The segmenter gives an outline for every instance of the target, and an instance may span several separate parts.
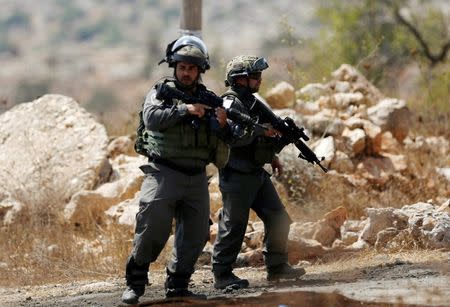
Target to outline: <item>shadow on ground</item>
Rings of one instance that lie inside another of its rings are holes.
[[[209,300],[175,299],[160,300],[145,302],[134,306],[144,307],[145,306],[280,306],[311,306],[342,307],[370,306],[389,307],[394,306],[398,307],[405,306],[422,306],[420,305],[411,305],[381,303],[372,303],[357,301],[336,293],[320,293],[300,291],[294,292],[270,293],[264,293],[256,297],[234,298],[222,298],[218,297]]]

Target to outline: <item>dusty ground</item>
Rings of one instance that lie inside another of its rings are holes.
[[[214,306],[340,306],[397,306],[410,305],[433,306],[450,306],[450,252],[431,252],[432,256],[426,256],[427,251],[420,253],[396,254],[368,254],[363,257],[349,258],[326,264],[315,264],[306,268],[307,273],[302,279],[295,281],[284,281],[270,285],[265,279],[265,272],[263,268],[243,268],[234,270],[236,274],[249,279],[251,285],[248,289],[230,292],[214,290],[212,286],[213,281],[209,266],[199,268],[193,276],[191,286],[192,290],[208,294],[208,301],[164,300],[163,282],[165,277],[163,271],[155,271],[150,274],[151,284],[142,298],[140,306],[199,306],[203,305]],[[96,282],[75,282],[70,284],[0,289],[0,306],[122,306],[120,298],[124,285],[123,279],[110,279]]]

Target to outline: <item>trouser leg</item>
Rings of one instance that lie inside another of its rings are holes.
[[[148,283],[148,277],[149,263],[145,263],[141,265],[139,265],[135,262],[133,257],[129,256],[127,260],[126,267],[126,284],[131,287],[135,289],[144,288]]]
[[[248,223],[249,214],[249,210],[257,190],[257,182],[253,175],[245,175],[236,173],[232,173],[226,179],[221,175],[220,182],[220,187],[222,195],[223,207],[219,216],[218,228],[218,232],[213,251],[212,268],[214,275],[219,276],[231,272],[232,266],[236,260],[237,256],[240,251]]]
[[[265,263],[267,267],[278,265],[283,263],[287,263],[288,259],[287,247],[287,243],[290,227],[292,222],[281,201],[276,190],[273,185],[268,174],[264,173],[262,178],[263,182],[254,202],[252,207],[263,222],[265,227],[264,245],[263,252]]]
[[[149,263],[155,261],[164,247],[169,237],[172,227],[172,223],[175,213],[175,198],[167,196],[171,190],[170,186],[160,185],[156,177],[150,176],[146,176],[142,185],[139,211],[136,216],[136,224],[133,245],[132,255],[137,264]]]
[[[135,233],[131,255],[126,268],[126,275],[127,283],[132,283],[136,280],[140,281],[144,280],[144,275],[147,275],[149,264],[156,260],[167,241],[171,231],[172,222],[175,212],[175,205],[178,195],[169,184],[171,181],[171,175],[162,170],[151,168],[151,172],[146,175],[142,184],[139,210],[136,216],[136,222]]]
[[[209,235],[209,196],[207,178],[205,174],[195,175],[185,179],[185,192],[182,200],[177,203],[175,216],[176,220],[175,239],[171,257],[167,267],[169,277],[174,277],[173,280],[178,281],[185,280],[185,286],[187,287],[190,275],[194,272],[194,266],[205,245],[207,236]]]

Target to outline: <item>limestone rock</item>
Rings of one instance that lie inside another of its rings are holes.
[[[324,218],[318,221],[315,226],[315,231],[313,235],[313,239],[318,241],[324,246],[331,247],[334,241],[341,238],[340,228],[344,222],[347,218],[347,211],[345,207],[341,206],[325,214]]]
[[[120,137],[115,138],[109,143],[107,147],[108,157],[112,159],[122,154],[125,155],[135,156],[137,154],[134,149],[134,144],[135,142],[128,136],[118,136]]]
[[[264,235],[264,231],[258,230],[248,233],[245,234],[244,241],[248,247],[252,248],[253,249],[262,248]]]
[[[349,107],[351,105],[358,105],[362,103],[363,103],[364,97],[362,93],[358,92],[354,93],[336,93],[332,96],[332,100],[335,108],[340,109],[345,109]]]
[[[331,135],[327,137],[319,140],[315,143],[312,146],[312,148],[319,160],[323,157],[326,158],[323,160],[321,164],[328,167],[332,159],[333,160],[335,153],[336,149],[335,146],[334,139]]]
[[[408,217],[401,213],[397,212],[392,208],[383,208],[377,209],[371,208],[367,208],[368,222],[362,231],[359,238],[365,241],[372,245],[374,245],[377,239],[377,235],[380,231],[390,227],[394,227],[397,229],[402,229],[406,228],[408,221]]]
[[[353,173],[355,169],[355,165],[354,164],[348,155],[338,150],[335,153],[334,158],[329,165],[330,169],[334,170],[340,173]]]
[[[235,263],[234,267],[259,267],[264,265],[264,261],[263,254],[261,249],[255,249],[257,250],[253,250],[243,253],[239,253]]]
[[[337,70],[332,73],[334,79],[331,84],[337,81],[342,81],[350,83],[350,90],[347,90],[347,92],[361,92],[366,98],[366,104],[372,104],[383,98],[383,96],[380,91],[365,78],[362,73],[355,68],[348,64],[342,64]]]
[[[295,91],[294,87],[290,84],[284,81],[282,81],[276,85],[276,86],[269,90],[265,97],[267,102],[272,108],[276,109],[289,108],[293,107],[295,100]]]
[[[84,227],[89,227],[95,225],[92,223],[104,224],[106,215],[103,213],[110,208],[126,200],[133,198],[140,189],[144,176],[139,166],[145,163],[145,158],[141,157],[134,157],[121,155],[112,160],[112,164],[114,169],[112,177],[114,181],[106,183],[93,190],[82,190],[74,195],[64,209],[64,216],[70,223]],[[117,216],[121,211],[120,206],[114,213],[110,212],[109,216],[114,217],[115,220],[121,220]]]
[[[292,241],[294,240],[288,240],[288,253],[289,263],[297,263],[301,260],[306,260],[311,259],[318,258],[326,254],[329,249],[325,247],[317,241],[312,239],[304,239],[300,238],[300,240]]]
[[[130,226],[133,230],[135,226],[135,217],[138,212],[139,208],[139,193],[138,191],[132,199],[127,199],[123,201],[118,204],[111,207],[104,212],[106,218],[110,220],[111,222],[119,225],[123,225]],[[100,214],[101,217],[101,213]]]
[[[357,128],[353,130],[347,128],[343,131],[342,135],[348,147],[351,148],[352,155],[353,157],[363,152],[365,148],[366,142],[366,137],[365,133],[363,129]]]
[[[15,199],[25,205],[44,206],[51,203],[62,208],[65,202],[78,191],[85,189],[91,189],[109,177],[112,167],[108,164],[106,147],[108,140],[104,126],[100,124],[75,101],[71,98],[60,95],[46,95],[34,101],[20,104],[6,112],[0,115],[0,180],[2,184],[0,188],[0,194],[6,191]]]
[[[306,85],[298,91],[298,95],[302,97],[304,97],[308,99],[313,99],[313,100],[317,99],[321,96],[325,95],[327,92],[327,86],[323,84],[319,83],[312,83]]]
[[[310,130],[316,135],[323,135],[340,136],[342,133],[345,127],[342,120],[330,114],[323,110],[315,115],[304,116],[305,126]]]
[[[405,101],[397,99],[390,98],[388,99],[383,99],[377,104],[373,106],[368,109],[368,115],[370,120],[384,131],[390,131],[395,138],[396,138],[401,144],[408,134],[409,129],[411,122],[411,114],[409,110],[406,105]]]

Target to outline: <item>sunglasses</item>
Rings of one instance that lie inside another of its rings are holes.
[[[248,74],[248,78],[256,80],[261,80],[262,78],[262,72],[256,72]]]

